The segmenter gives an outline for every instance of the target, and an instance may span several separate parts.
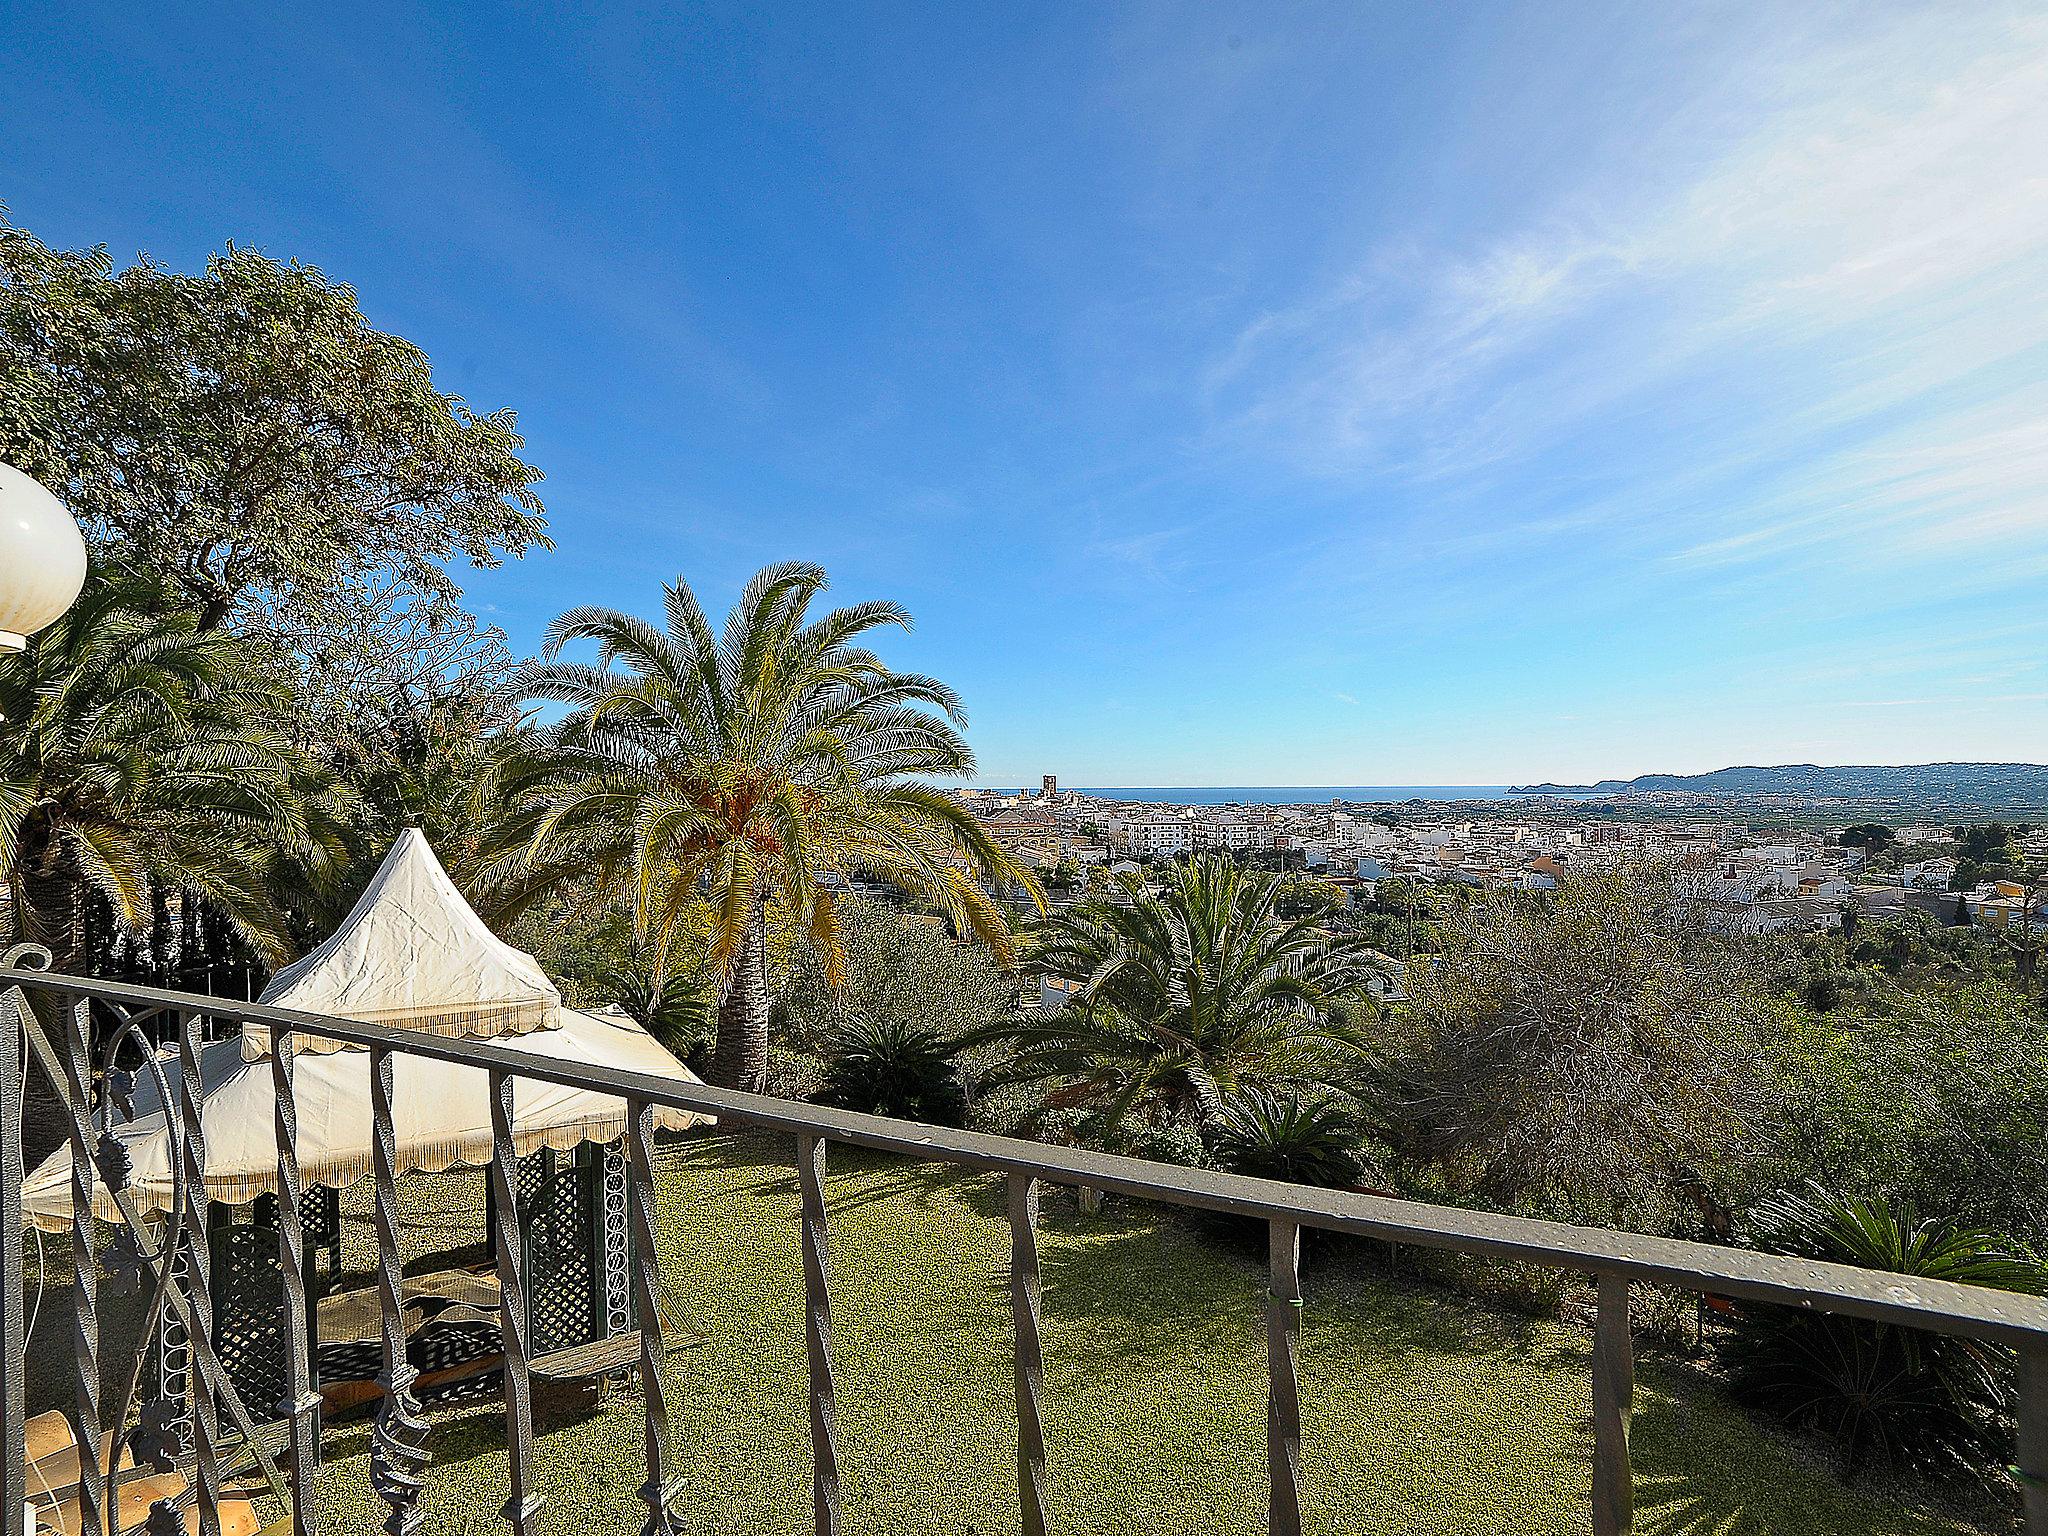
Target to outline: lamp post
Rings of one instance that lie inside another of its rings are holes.
[[[75,521],[55,496],[23,472],[0,462],[0,654],[25,648],[29,636],[55,622],[77,598],[86,574],[86,549]],[[0,1527],[7,1536],[17,1536],[31,1526],[24,1463],[24,1398],[25,1352],[20,1197],[23,1174],[19,1125],[0,1132],[0,1374],[6,1378],[0,1416],[6,1429],[0,1439]],[[22,1078],[22,1030],[9,1005],[0,1008],[0,1083],[6,1119],[16,1119]]]
[[[33,478],[0,461],[0,651],[21,650],[30,636],[52,623],[68,609],[81,590],[87,569],[86,547],[75,521],[60,501]]]

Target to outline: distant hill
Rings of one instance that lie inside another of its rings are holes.
[[[1670,793],[1718,796],[1778,796],[1972,807],[2048,807],[2048,764],[1952,762],[1915,765],[1825,766],[1810,764],[1730,767],[1693,775],[1645,774],[1629,780],[1606,780],[1590,785],[1539,784],[1515,788],[1521,794],[1620,795]]]

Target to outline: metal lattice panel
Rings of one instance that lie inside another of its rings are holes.
[[[214,1287],[216,1300],[215,1347],[230,1380],[252,1413],[267,1419],[287,1396],[284,1292],[274,1228],[258,1224],[223,1226],[213,1232]]]
[[[531,1350],[537,1355],[589,1342],[603,1334],[596,1256],[595,1165],[565,1160],[556,1173],[542,1182],[522,1205],[528,1244],[528,1304]]]
[[[632,1325],[633,1308],[628,1267],[627,1164],[623,1140],[605,1145],[602,1154],[602,1253],[605,1300],[605,1334],[610,1337],[628,1332]]]

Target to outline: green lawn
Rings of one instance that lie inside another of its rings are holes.
[[[1588,1339],[1571,1329],[1500,1316],[1435,1292],[1322,1266],[1312,1269],[1302,1346],[1309,1529],[1327,1533],[1581,1533],[1587,1528],[1590,1449]],[[1261,1269],[1160,1216],[1118,1207],[1095,1219],[1049,1202],[1044,1224],[1047,1395],[1057,1529],[1073,1533],[1257,1532],[1263,1528],[1265,1386]],[[829,1187],[847,1530],[876,1533],[995,1533],[1015,1530],[1006,1263],[999,1181],[836,1150]],[[668,1149],[661,1183],[667,1272],[708,1342],[674,1357],[684,1529],[694,1533],[804,1533],[811,1522],[794,1181],[776,1144],[752,1138],[696,1137]],[[1763,1433],[1689,1374],[1648,1362],[1640,1373],[1635,1439],[1641,1531],[1669,1533],[1925,1533],[1965,1527],[1843,1488],[1810,1454]],[[539,1442],[544,1531],[628,1536],[639,1528],[640,1422],[637,1394],[622,1394],[592,1420],[544,1434]],[[433,1532],[500,1532],[505,1473],[499,1409],[452,1410],[437,1424],[427,1506]],[[323,1530],[370,1530],[382,1509],[368,1495],[361,1424],[336,1432],[323,1478]]]

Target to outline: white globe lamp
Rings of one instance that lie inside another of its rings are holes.
[[[0,651],[24,649],[28,637],[51,624],[68,609],[82,588],[87,568],[87,552],[77,524],[62,503],[36,480],[0,461]]]

